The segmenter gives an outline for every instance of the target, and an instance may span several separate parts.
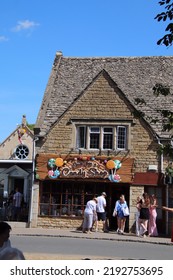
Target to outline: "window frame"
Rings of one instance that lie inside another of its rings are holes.
[[[18,144],[20,145],[16,146],[14,153],[15,154],[15,158],[19,160],[24,160],[28,158],[30,151],[27,145],[23,144]],[[18,153],[22,156],[20,158],[19,155],[16,154]],[[24,153],[22,154],[21,152],[23,149]],[[17,151],[18,149],[19,151],[19,152]]]
[[[58,218],[72,218],[83,219],[83,215],[87,202],[95,196],[98,196],[100,192],[100,184],[95,182],[93,185],[87,183],[83,184],[80,182],[70,183],[70,185],[68,181],[57,182],[59,181],[52,181],[48,182],[44,181],[40,183],[39,200],[39,216],[44,217],[48,216],[49,217],[55,216]]]
[[[130,121],[102,122],[104,121],[98,122],[87,122],[83,121],[79,122],[78,121],[74,122],[75,135],[74,148],[76,150],[80,149],[81,150],[86,150],[90,151],[99,150],[105,151],[112,150],[122,151],[126,151],[131,148],[130,147],[131,142],[130,141],[131,126],[132,120],[128,120]],[[93,127],[99,127],[100,129],[99,147],[97,148],[90,148],[90,128]],[[113,137],[112,138],[112,149],[107,148],[105,149],[103,148],[104,142],[104,129],[106,128],[112,128]],[[118,128],[120,127],[124,127],[125,129],[125,136],[124,143],[125,141],[124,148],[122,148],[117,146],[117,138]],[[84,127],[85,129],[85,138],[86,136],[85,143],[85,147],[83,148],[76,144],[80,141],[78,141],[78,135],[79,135],[77,131],[79,127]]]

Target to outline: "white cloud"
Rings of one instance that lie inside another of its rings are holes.
[[[0,36],[0,42],[4,42],[10,40],[8,38],[4,36]]]
[[[35,28],[36,26],[40,26],[38,25],[40,24],[33,21],[28,20],[24,20],[22,21],[18,21],[16,26],[13,28],[12,27],[12,31],[17,32],[19,32],[23,30],[29,30]]]

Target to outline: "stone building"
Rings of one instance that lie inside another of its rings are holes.
[[[21,217],[20,221],[26,222],[27,226],[30,218],[30,213],[31,192],[34,178],[33,173],[33,160],[34,156],[33,152],[34,135],[27,125],[26,117],[27,116],[23,115],[21,124],[0,144],[0,220],[12,220],[11,208],[8,207],[8,199],[10,195],[14,192],[17,187],[23,195],[23,200]]]
[[[158,147],[170,139],[169,134],[162,129],[161,117],[156,109],[163,108],[169,108],[173,105],[170,97],[166,98],[162,96],[154,97],[152,89],[155,84],[168,85],[172,90],[173,80],[172,70],[173,62],[173,57],[118,57],[78,58],[64,57],[61,52],[57,52],[55,58],[50,76],[37,118],[35,133],[39,139],[36,143],[36,177],[34,187],[34,200],[31,226],[54,227],[60,228],[65,227],[77,228],[81,225],[83,212],[86,202],[95,195],[99,195],[104,190],[107,194],[107,217],[110,230],[116,230],[116,222],[112,215],[115,202],[121,194],[125,195],[131,213],[126,225],[126,231],[133,231],[136,208],[136,198],[144,192],[151,194],[156,194],[160,206],[167,204],[172,192],[172,187],[164,184],[164,170],[168,160],[158,153]],[[158,208],[158,226],[159,232],[164,234],[169,232],[168,215]],[[135,102],[136,98],[144,98],[146,103],[142,105]],[[148,117],[159,118],[157,123],[150,123]],[[145,112],[145,116],[136,116],[139,111]]]

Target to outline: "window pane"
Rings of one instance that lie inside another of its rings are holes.
[[[85,148],[85,143],[86,131],[86,127],[82,126],[84,127],[80,126],[82,127],[78,127],[77,130],[77,142],[76,144],[77,148]]]
[[[125,149],[126,147],[126,127],[120,126],[118,126],[117,129],[117,149]]]
[[[100,128],[98,127],[90,127],[90,148],[95,149],[99,149],[99,144],[100,132]]]
[[[113,128],[109,127],[105,127],[104,129],[104,133],[112,133],[113,132]]]
[[[97,149],[99,149],[99,134],[90,134],[90,148]]]
[[[104,134],[103,143],[103,149],[112,149],[113,147],[113,135],[111,134]]]
[[[103,130],[103,149],[113,149],[113,128],[109,127],[105,127]]]
[[[90,132],[95,133],[100,133],[100,128],[98,127],[90,127]]]

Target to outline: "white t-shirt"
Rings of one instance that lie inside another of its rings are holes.
[[[9,239],[8,240],[4,242],[2,247],[0,247],[0,252],[4,249],[8,247],[11,247],[11,243]]]
[[[106,201],[105,197],[101,196],[97,197],[97,202],[98,200],[96,208],[97,210],[97,212],[101,213],[105,212],[106,202]]]
[[[91,200],[87,202],[86,207],[84,212],[88,214],[93,214],[95,210],[96,213],[96,204],[94,200]]]
[[[13,205],[16,207],[21,207],[21,204],[23,196],[20,192],[16,192],[13,196]]]

